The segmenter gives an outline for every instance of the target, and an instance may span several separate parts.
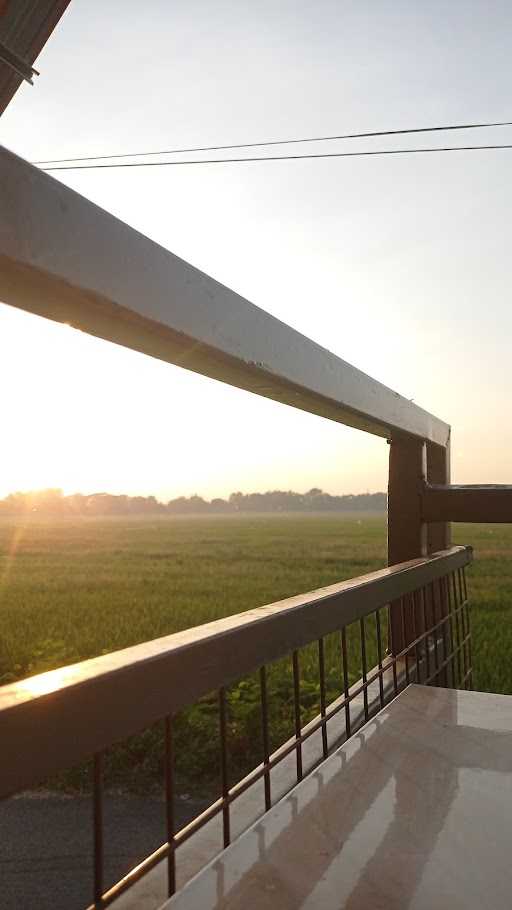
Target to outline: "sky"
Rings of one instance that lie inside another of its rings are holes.
[[[510,400],[512,150],[435,155],[58,173],[54,176],[242,295],[452,425],[452,480],[461,483],[510,483]],[[493,120],[512,120],[510,50],[512,7],[509,2],[386,2],[328,0],[271,2],[127,0],[73,0],[36,64],[41,73],[34,87],[23,85],[0,122],[1,143],[29,160]],[[198,493],[208,498],[241,491],[320,486],[333,494],[386,489],[388,448],[383,440],[255,396],[0,304],[0,371],[3,435],[0,493],[57,485],[67,491],[155,494],[163,499]],[[452,144],[512,143],[512,128],[328,144],[328,151]],[[292,147],[295,152],[323,150],[316,144]]]

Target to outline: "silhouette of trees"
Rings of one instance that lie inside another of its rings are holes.
[[[64,496],[61,489],[50,488],[45,490],[26,492],[15,492],[0,500],[0,515],[24,515],[33,514],[61,516],[105,516],[151,514],[204,514],[305,512],[382,511],[386,509],[386,494],[382,492],[333,496],[316,487],[303,494],[292,491],[269,491],[265,493],[249,493],[233,492],[227,500],[218,497],[208,501],[196,494],[190,497],[179,497],[163,504],[153,496],[139,496],[117,495],[102,492],[86,495],[80,493]]]

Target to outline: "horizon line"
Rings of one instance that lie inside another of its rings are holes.
[[[313,494],[327,496],[334,498],[387,495],[385,490],[343,493],[331,493],[319,487],[314,486],[303,492],[291,489],[271,488],[263,491],[255,490],[248,492],[235,490],[224,496],[212,496],[208,499],[196,492],[189,494],[180,494],[171,498],[160,498],[157,494],[149,493],[116,493],[105,490],[97,490],[93,492],[85,493],[78,491],[67,493],[60,487],[46,487],[24,490],[19,489],[10,491],[0,498],[0,502],[16,496],[29,498],[52,494],[57,498],[65,499],[76,497],[90,498],[95,497],[105,497],[135,499],[152,499],[163,505],[182,500],[200,499],[206,503],[211,503],[217,500],[228,502],[232,497],[237,496],[247,497],[252,496],[264,496],[274,494],[280,494],[300,496],[307,496]]]

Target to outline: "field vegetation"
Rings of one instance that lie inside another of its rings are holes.
[[[0,684],[177,631],[379,568],[386,563],[386,528],[383,514],[307,515],[141,516],[110,518],[40,518],[32,516],[0,518]],[[477,689],[512,694],[512,669],[508,658],[512,644],[511,604],[512,592],[512,528],[508,526],[457,526],[454,541],[475,546],[475,562],[468,575],[472,613],[474,684]],[[183,787],[209,787],[217,772],[216,730],[217,710],[213,695],[179,716],[177,723],[180,779]],[[232,771],[237,774],[260,760],[259,692],[256,679],[248,677],[229,691],[229,730]],[[111,750],[108,775],[112,786],[146,790],[160,779],[162,729],[158,726]],[[272,739],[275,746],[292,733],[292,680],[290,660],[275,663],[269,677]],[[317,653],[312,647],[301,654],[302,706],[305,718],[317,712],[319,699]],[[339,695],[341,685],[339,643],[334,636],[326,642],[328,697]],[[355,629],[349,642],[351,682],[360,675],[358,634]],[[65,787],[85,787],[86,771],[81,768],[63,778]],[[369,662],[376,659],[371,623],[368,630]]]

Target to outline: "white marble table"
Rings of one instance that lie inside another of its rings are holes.
[[[344,910],[481,910],[512,907],[512,697],[411,686],[182,889],[164,906],[169,910]]]

